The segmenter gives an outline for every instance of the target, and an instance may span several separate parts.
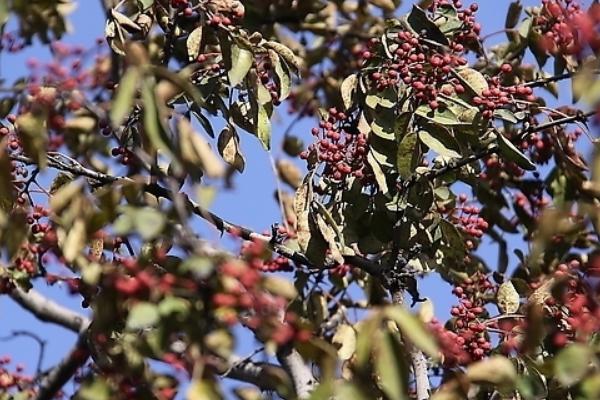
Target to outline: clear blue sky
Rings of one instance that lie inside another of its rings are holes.
[[[269,159],[256,139],[250,135],[242,135],[242,147],[247,159],[246,172],[235,177],[236,191],[222,191],[213,205],[213,210],[224,218],[260,231],[269,227],[271,223],[280,220],[278,208],[273,197],[275,182]],[[75,342],[75,335],[51,324],[41,323],[28,313],[23,311],[5,296],[0,296],[0,337],[8,336],[12,330],[30,330],[43,336],[48,342],[43,368],[49,368],[59,361]],[[90,0],[79,0],[79,6],[72,16],[74,31],[65,38],[67,42],[92,46],[95,39],[103,34],[104,24],[104,17],[98,1]],[[0,77],[9,81],[25,73],[25,61],[30,57],[49,59],[49,51],[39,46],[35,46],[18,55],[7,55],[3,53],[0,59]],[[10,354],[15,361],[25,363],[30,371],[36,366],[38,353],[37,343],[28,338],[24,337],[5,342],[0,342],[0,355]],[[506,10],[510,2],[506,0],[480,1],[479,19],[483,27],[483,35],[502,29]],[[448,315],[449,305],[455,301],[450,292],[450,286],[436,279],[427,279],[422,282],[420,287],[423,296],[429,296],[435,303],[438,316],[445,319]],[[57,287],[50,288],[40,281],[36,288],[61,303],[78,310],[80,300],[68,296],[63,288]],[[282,153],[280,149],[280,139],[289,121],[285,113],[286,106],[282,105],[280,114],[279,123],[275,125],[273,134],[274,140],[273,155],[276,159]],[[308,133],[314,122],[306,120],[296,125],[292,132],[309,140]],[[493,266],[497,256],[496,248],[484,244],[481,254]],[[243,343],[238,344],[240,355],[245,356],[253,349],[253,341],[248,335],[244,335]],[[198,222],[198,228],[207,234],[207,238],[218,242],[219,234],[213,229],[206,228],[204,222]],[[570,98],[569,87],[563,87],[561,99],[565,104]],[[504,34],[490,39],[488,43],[504,40]],[[509,242],[513,248],[522,246],[514,239]],[[408,9],[412,3],[407,0],[402,9]],[[540,3],[529,0],[524,4],[531,5]]]

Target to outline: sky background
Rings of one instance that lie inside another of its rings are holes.
[[[280,220],[279,208],[274,200],[275,180],[268,155],[254,136],[241,133],[242,150],[247,160],[245,173],[235,176],[235,191],[220,191],[212,207],[217,214],[226,219],[259,231],[269,228],[270,224]],[[0,338],[5,338],[16,330],[29,330],[48,340],[43,366],[49,368],[56,364],[75,343],[75,335],[58,326],[37,321],[32,314],[23,310],[6,296],[0,296]],[[78,7],[72,15],[73,31],[65,37],[65,42],[82,45],[86,47],[93,46],[96,38],[102,37],[105,23],[104,16],[98,0],[78,0]],[[46,47],[35,45],[16,55],[1,54],[0,59],[0,77],[8,82],[26,74],[25,62],[32,57],[47,61],[51,57]],[[28,371],[33,371],[37,362],[39,348],[36,342],[27,337],[18,337],[8,341],[0,340],[0,355],[11,355],[15,362],[24,363]],[[421,295],[431,298],[436,306],[436,313],[440,319],[446,320],[450,306],[456,299],[450,294],[451,286],[432,276],[420,281]],[[510,2],[506,0],[480,0],[478,18],[483,28],[482,37],[502,29],[507,8]],[[66,289],[60,285],[49,287],[40,279],[35,288],[60,303],[80,311],[80,299],[67,295]],[[279,108],[277,122],[274,126],[272,156],[276,159],[284,154],[281,148],[281,138],[291,119],[286,113],[286,104]],[[307,119],[295,125],[290,133],[303,137],[309,144],[311,128],[316,122]],[[245,357],[256,347],[251,335],[243,334],[238,344],[238,354]],[[485,239],[479,254],[494,266],[497,255],[496,247],[489,244],[489,239]],[[202,221],[198,221],[195,226],[210,240],[219,243],[221,235]],[[512,249],[524,247],[517,237],[509,238],[511,268],[516,264]],[[569,86],[561,85],[561,102],[569,103],[571,95]],[[486,44],[506,40],[503,33],[489,39]],[[413,2],[405,1],[401,10],[407,11]],[[540,2],[526,0],[523,5],[534,5]],[[232,241],[225,240],[227,246],[232,246]],[[67,393],[73,388],[67,386]]]

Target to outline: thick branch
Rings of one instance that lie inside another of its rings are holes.
[[[289,397],[289,393],[282,392],[282,383],[285,383],[289,378],[286,372],[280,366],[273,364],[260,362],[256,362],[242,358],[238,356],[231,356],[228,361],[215,357],[208,358],[208,364],[215,369],[218,374],[225,378],[232,379],[251,384],[256,386],[260,389],[266,391],[275,391],[284,398]]]
[[[35,400],[51,400],[71,378],[80,367],[86,362],[89,357],[89,352],[86,341],[87,329],[90,323],[90,319],[54,302],[33,289],[31,289],[27,292],[17,286],[10,293],[11,298],[22,307],[29,311],[37,318],[43,321],[54,323],[79,334],[77,343],[67,356],[42,377],[38,394]]]
[[[79,333],[86,329],[90,322],[88,318],[69,309],[61,305],[42,295],[33,289],[26,292],[17,286],[10,293],[11,298],[22,307],[34,314],[35,317],[45,322],[49,322],[54,323],[72,331]]]
[[[290,376],[292,380],[296,394],[298,399],[305,399],[309,398],[317,383],[309,367],[305,362],[301,355],[291,345],[287,345],[280,348],[277,353],[277,358],[281,364]]]
[[[422,351],[415,347],[412,343],[406,342],[406,346],[410,356],[415,381],[416,399],[419,400],[426,400],[430,398],[429,393],[431,388],[428,375],[428,369],[427,360]],[[404,305],[404,292],[400,289],[390,289],[393,304]]]
[[[72,378],[79,368],[83,366],[88,359],[90,355],[87,343],[87,331],[83,330],[79,335],[77,343],[67,355],[42,378],[38,394],[35,398],[37,400],[49,400],[53,399],[66,383]]]

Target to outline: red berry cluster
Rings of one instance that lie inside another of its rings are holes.
[[[525,171],[512,161],[507,161],[500,158],[495,154],[493,154],[483,159],[485,168],[479,175],[480,179],[487,182],[493,190],[499,190],[507,180],[514,180],[522,177],[525,173]]]
[[[442,360],[442,364],[444,367],[451,368],[460,365],[465,365],[469,363],[470,359],[469,353],[464,349],[465,339],[451,330],[445,328],[435,317],[429,324],[429,328],[439,344],[443,356]]]
[[[287,303],[286,299],[268,293],[261,287],[262,277],[259,271],[245,262],[237,260],[230,260],[220,266],[218,275],[221,281],[220,290],[212,296],[213,303],[217,310],[217,317],[226,324],[232,325],[239,321],[252,330],[260,337],[270,339],[281,345],[293,340],[306,340],[311,334],[301,326],[295,315],[288,313],[282,322],[281,318]],[[239,314],[244,311],[243,315]]]
[[[453,294],[460,299],[460,304],[451,308],[453,331],[458,335],[457,342],[462,345],[464,351],[468,353],[467,363],[473,360],[479,360],[489,353],[492,347],[487,331],[487,327],[482,321],[489,315],[484,307],[487,302],[489,297],[494,293],[496,289],[495,285],[491,283],[486,275],[478,271],[471,277],[464,280],[453,289]],[[465,361],[464,359],[456,361]]]
[[[600,36],[597,29],[600,19],[600,9],[597,4],[593,5],[587,12],[582,9],[578,1],[572,0],[542,0],[542,7],[540,13],[533,20],[534,28],[539,31],[542,36],[539,43],[543,49],[550,53],[555,55],[559,54],[574,55],[581,52],[585,45],[590,45],[594,50],[600,48]]]
[[[324,174],[330,178],[339,181],[350,175],[360,179],[364,177],[368,172],[366,161],[368,149],[367,138],[364,134],[345,129],[350,127],[350,117],[343,112],[339,111],[334,108],[329,109],[327,119],[320,122],[319,127],[312,128],[311,132],[314,137],[318,139],[316,143],[310,145],[307,151],[302,152],[299,156],[303,159],[308,159],[311,154],[316,154],[318,160],[325,164]]]
[[[21,364],[17,364],[12,368],[8,368],[12,361],[10,356],[2,356],[0,359],[0,392],[7,394],[13,391],[27,394],[28,393],[33,397],[35,396],[35,392],[32,386],[34,382],[34,378],[24,373],[25,367]],[[28,396],[24,398],[30,398]]]
[[[477,3],[473,3],[467,8],[463,8],[463,4],[461,0],[434,0],[429,7],[428,10],[435,15],[436,11],[441,7],[452,6],[457,10],[457,17],[462,23],[461,27],[453,33],[453,41],[461,43],[465,43],[477,40],[481,31],[481,25],[476,20],[474,15],[478,10],[479,7]]]
[[[24,49],[25,45],[25,41],[19,37],[20,36],[11,32],[5,32],[0,35],[0,52],[6,50],[10,53],[17,53]]]
[[[428,103],[431,108],[435,109],[439,107],[439,103],[437,99],[440,89],[444,84],[451,83],[455,91],[461,93],[465,90],[455,77],[450,74],[455,67],[466,65],[467,61],[462,55],[464,51],[464,46],[456,41],[451,44],[451,50],[448,54],[439,53],[437,48],[431,46],[410,31],[399,31],[395,40],[399,46],[394,52],[392,60],[386,60],[379,70],[372,72],[369,76],[377,91],[382,91],[389,87],[394,87],[401,82],[413,89],[415,98],[421,102]],[[371,39],[368,44],[368,49],[362,53],[362,59],[369,60],[375,56],[374,48],[380,44],[379,40]]]
[[[552,294],[559,294],[554,296],[548,296],[545,300],[545,311],[550,320],[551,338],[551,343],[555,346],[560,348],[573,341],[586,341],[594,334],[600,330],[600,307],[598,307],[598,290],[600,286],[597,282],[585,278],[590,267],[600,262],[598,256],[591,256],[589,264],[585,265],[575,258],[568,262],[559,264],[554,271],[554,276],[558,283],[559,291],[553,290]]]
[[[464,194],[460,194],[457,199],[457,203],[456,207],[449,209],[446,208],[440,209],[440,212],[447,214],[447,218],[451,222],[460,230],[464,233],[474,238],[481,238],[489,226],[488,222],[483,218],[478,216],[480,212],[479,207],[467,205],[467,196]],[[473,249],[475,245],[471,240],[467,240],[466,243],[469,250]]]
[[[210,13],[209,16],[209,24],[213,26],[223,25],[226,26],[230,25],[237,21],[241,20],[245,14],[245,9],[243,5],[240,1],[209,0],[207,3],[207,8]]]
[[[523,86],[517,86],[501,87],[500,76],[495,76],[487,80],[489,88],[483,90],[480,95],[474,97],[473,102],[482,112],[482,118],[491,119],[495,110],[502,108],[508,108],[513,102],[515,97],[530,102],[534,102],[536,98],[531,87]],[[508,64],[503,64],[500,68],[501,74],[506,74],[512,72],[512,66]]]
[[[263,272],[278,272],[293,271],[293,266],[288,259],[282,256],[273,256],[272,252],[268,249],[264,243],[259,241],[245,241],[242,245],[241,254],[250,267]]]

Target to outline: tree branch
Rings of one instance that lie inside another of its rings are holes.
[[[303,253],[293,250],[282,244],[273,241],[272,237],[255,232],[247,228],[230,222],[209,211],[193,201],[183,192],[175,195],[182,196],[186,206],[191,212],[205,220],[222,232],[226,232],[232,235],[240,237],[245,240],[259,241],[267,245],[278,254],[298,264],[306,266],[311,269],[322,269],[324,266],[315,266]],[[133,178],[122,176],[115,176],[92,170],[71,159],[67,159],[62,154],[52,152],[47,155],[48,166],[52,168],[79,176],[88,178],[103,184],[110,184],[118,182],[134,182]],[[380,276],[381,268],[377,263],[360,256],[344,256],[346,262],[376,277]],[[174,195],[167,189],[155,183],[144,184],[144,191],[157,197],[174,201]],[[15,161],[21,162],[28,165],[37,165],[32,159],[22,154],[14,154],[9,157]]]
[[[11,298],[22,307],[31,312],[37,318],[45,322],[51,322],[77,333],[80,333],[86,329],[90,322],[89,318],[73,311],[61,305],[42,295],[33,289],[26,292],[17,286],[9,293]]]
[[[40,385],[39,391],[35,399],[38,400],[51,400],[71,378],[80,367],[86,362],[90,355],[86,340],[87,334],[87,329],[91,321],[88,317],[79,314],[63,306],[56,303],[33,289],[26,292],[17,286],[10,292],[10,297],[22,307],[29,311],[37,318],[43,321],[54,323],[79,334],[77,343],[67,356],[43,376]]]
[[[83,366],[90,356],[89,349],[87,343],[87,329],[80,333],[76,344],[67,355],[42,378],[39,391],[34,400],[52,400],[56,395],[73,376],[79,368]]]
[[[417,348],[411,343],[404,341],[410,356],[415,381],[416,399],[419,400],[428,400],[431,387],[429,381],[427,359],[421,350]],[[393,304],[404,305],[404,294],[402,289],[398,288],[394,288],[390,290]]]
[[[298,399],[305,399],[309,398],[317,383],[309,367],[295,348],[290,344],[281,347],[277,353],[277,358],[292,380],[295,391]]]

